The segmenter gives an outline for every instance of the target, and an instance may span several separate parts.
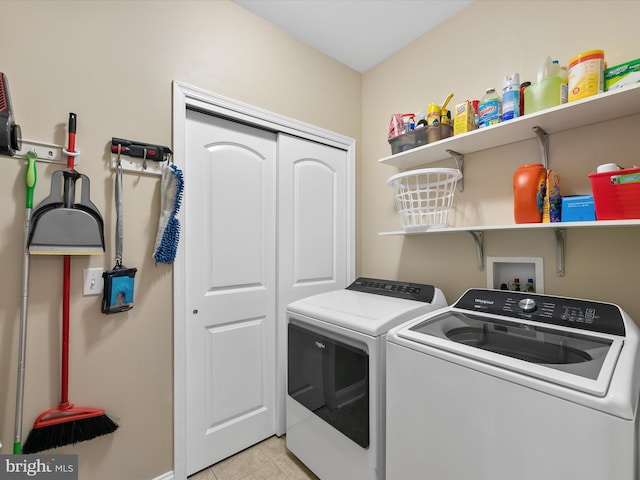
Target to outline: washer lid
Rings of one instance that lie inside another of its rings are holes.
[[[623,338],[605,334],[599,334],[560,327],[554,328],[547,325],[529,321],[516,321],[493,315],[479,315],[453,308],[441,313],[432,315],[427,320],[399,329],[398,336],[420,344],[447,351],[459,356],[506,369],[601,397],[606,395],[623,343]]]
[[[445,302],[439,299],[444,297],[440,291],[436,298],[437,303],[428,303],[349,290],[336,290],[305,298],[292,303],[287,306],[288,311],[326,322],[373,336],[378,336],[384,334],[391,328],[414,318],[420,315],[446,306]]]

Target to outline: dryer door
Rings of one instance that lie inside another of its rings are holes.
[[[288,395],[362,447],[369,448],[369,356],[365,349],[354,346],[332,337],[329,332],[324,333],[295,324],[288,323]]]

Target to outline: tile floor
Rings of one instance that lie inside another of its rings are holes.
[[[273,436],[263,441],[189,477],[189,480],[320,480],[291,453],[286,448],[284,435],[280,438]]]

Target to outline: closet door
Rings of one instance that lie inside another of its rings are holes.
[[[277,308],[278,338],[277,398],[280,421],[276,431],[280,434],[285,432],[286,361],[286,305],[294,301],[315,294],[346,287],[350,270],[348,255],[350,240],[348,197],[349,164],[346,151],[322,144],[285,134],[278,134],[278,304]]]
[[[185,187],[186,204],[184,234],[186,273],[186,338],[187,390],[186,461],[188,474],[194,473],[275,433],[276,281],[276,134],[195,111],[188,110],[185,127],[186,158],[189,173]]]

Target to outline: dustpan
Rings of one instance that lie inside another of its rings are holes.
[[[103,254],[105,249],[103,220],[97,208],[90,200],[90,182],[88,177],[74,170],[74,157],[70,155],[66,171],[56,171],[52,175],[50,195],[37,206],[32,215],[31,228],[28,243],[29,254],[58,255],[80,255]],[[75,135],[75,114],[70,114],[69,130]],[[80,201],[76,201],[76,182],[81,181]]]

